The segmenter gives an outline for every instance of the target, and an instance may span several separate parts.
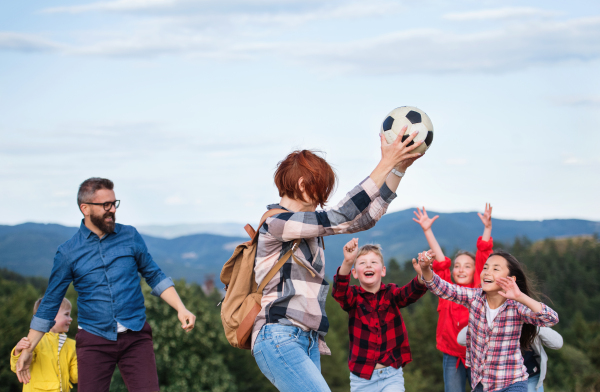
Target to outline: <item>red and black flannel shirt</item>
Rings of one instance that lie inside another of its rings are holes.
[[[420,283],[416,277],[406,285],[402,287],[392,284],[382,285],[379,291],[374,294],[366,291],[360,286],[350,285],[350,275],[339,275],[339,269],[334,278],[332,295],[335,299],[349,315],[349,331],[350,351],[348,360],[350,371],[357,376],[366,379],[370,379],[377,363],[396,368],[402,367],[412,360],[406,329],[399,309],[415,302],[424,295],[427,290],[426,286]]]

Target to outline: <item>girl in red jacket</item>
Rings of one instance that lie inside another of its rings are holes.
[[[451,260],[445,256],[432,231],[431,227],[433,223],[439,216],[429,218],[425,209],[414,211],[417,219],[413,218],[414,221],[420,224],[430,247],[435,253],[436,259],[433,263],[433,270],[441,278],[452,283],[451,276],[455,284],[465,287],[475,288],[480,286],[480,274],[487,259],[492,252],[493,242],[491,235],[492,228],[491,219],[492,207],[487,203],[484,214],[477,213],[485,227],[482,235],[477,242],[477,255],[464,251],[459,251],[455,257],[452,272],[450,272]],[[470,386],[470,369],[465,367],[466,348],[457,343],[457,335],[468,323],[469,312],[467,308],[456,303],[439,298],[438,307],[439,316],[436,335],[437,347],[443,354],[443,364],[445,392],[464,392],[467,379]]]

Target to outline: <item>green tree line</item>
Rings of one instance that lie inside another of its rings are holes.
[[[554,328],[563,335],[565,344],[561,350],[546,350],[549,356],[548,371],[544,387],[548,392],[587,392],[600,391],[600,244],[597,237],[558,240],[550,239],[532,244],[526,239],[517,239],[513,244],[499,245],[513,254],[525,265],[529,273],[536,281],[543,300],[558,312],[561,322]],[[190,333],[183,332],[174,311],[163,301],[150,295],[150,288],[142,282],[146,302],[148,323],[152,326],[158,373],[162,391],[194,392],[201,391],[230,392],[277,391],[259,371],[249,351],[234,349],[225,341],[220,318],[220,308],[215,305],[222,299],[217,291],[206,294],[200,285],[177,281],[176,286],[183,301],[197,315],[196,328]],[[33,304],[43,293],[48,279],[25,277],[3,269],[0,273],[0,354],[4,359],[4,366],[0,367],[0,392],[19,392],[22,388],[9,366],[10,351],[22,336],[27,335]],[[407,328],[413,359],[404,369],[406,390],[413,392],[443,392],[442,354],[435,348],[435,334],[437,322],[437,298],[428,292],[421,300],[403,310],[403,317]],[[347,315],[329,295],[326,308],[330,321],[330,331],[325,338],[334,355],[322,357],[322,371],[333,392],[349,391]],[[410,260],[400,263],[393,259],[388,261],[385,282],[406,283],[415,276]],[[77,306],[75,292],[71,286],[66,296],[72,301],[74,322],[69,333],[71,338],[76,334]],[[110,390],[116,392],[127,391],[117,370]]]

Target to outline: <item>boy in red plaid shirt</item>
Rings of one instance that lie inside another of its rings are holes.
[[[333,297],[349,315],[349,334],[350,348],[349,361],[351,388],[352,392],[370,391],[405,392],[402,367],[412,360],[406,329],[399,309],[415,302],[428,290],[418,276],[402,288],[392,284],[382,284],[381,279],[386,273],[380,245],[368,245],[358,248],[358,239],[354,238],[343,247],[344,259],[342,264],[334,278]],[[350,285],[350,272],[359,280],[360,286]]]

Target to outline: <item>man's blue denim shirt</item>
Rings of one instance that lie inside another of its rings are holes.
[[[141,290],[139,273],[152,289],[152,295],[159,296],[165,290],[174,285],[171,278],[167,278],[149,254],[144,240],[134,227],[116,224],[114,231],[100,238],[86,227],[82,221],[79,231],[69,240],[60,246],[57,251],[47,290],[37,312],[31,321],[30,328],[42,332],[49,332],[55,323],[54,319],[71,281],[78,294],[78,324],[86,331],[113,341],[117,341],[117,321],[125,327],[134,331],[140,331],[146,321],[144,298]]]

